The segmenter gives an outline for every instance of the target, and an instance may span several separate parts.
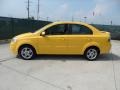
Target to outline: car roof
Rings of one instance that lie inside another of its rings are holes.
[[[83,22],[77,22],[77,21],[57,21],[57,22],[53,22],[51,25],[56,25],[56,24],[80,24],[80,25],[84,25],[84,26],[92,27],[93,28],[93,26],[89,24]],[[95,27],[94,28],[95,28]]]
[[[53,22],[53,24],[79,24],[86,25],[90,25],[88,24],[83,22],[71,21],[56,21],[58,22]]]

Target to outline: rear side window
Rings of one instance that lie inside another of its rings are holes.
[[[81,25],[75,24],[71,24],[73,25],[70,25],[70,28],[71,34],[78,34],[85,35],[89,35],[93,34],[92,29],[91,31],[88,27]]]

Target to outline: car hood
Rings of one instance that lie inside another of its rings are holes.
[[[15,37],[18,38],[29,37],[34,36],[34,34],[30,32],[28,33],[21,34],[17,36]]]

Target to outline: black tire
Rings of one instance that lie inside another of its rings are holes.
[[[98,57],[100,52],[98,48],[94,47],[89,47],[91,48],[86,49],[86,52],[85,50],[84,56],[87,60],[92,61],[96,60]]]
[[[21,46],[18,52],[18,56],[23,59],[26,60],[30,60],[34,58],[35,58],[36,54],[36,52],[34,48],[32,46],[28,45],[25,45]]]

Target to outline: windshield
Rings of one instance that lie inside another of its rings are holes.
[[[51,23],[44,26],[33,33],[39,33],[41,29],[42,30],[47,29],[51,24]]]

